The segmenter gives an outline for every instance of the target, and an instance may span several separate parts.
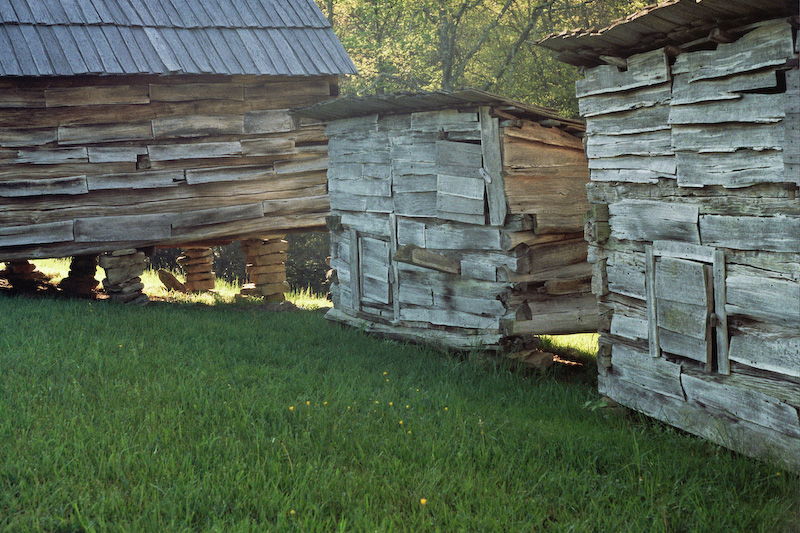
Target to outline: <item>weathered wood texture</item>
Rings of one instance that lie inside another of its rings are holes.
[[[596,331],[598,306],[590,291],[591,270],[586,262],[587,246],[582,238],[583,214],[588,207],[585,192],[588,170],[580,139],[564,131],[488,107],[475,109],[414,112],[397,115],[355,117],[332,121],[327,127],[330,160],[328,175],[333,224],[331,257],[333,309],[328,318],[352,325],[369,324],[367,330],[394,337],[429,341],[460,349],[481,345],[489,349],[502,349],[516,335]]]
[[[598,358],[601,391],[620,403],[747,454],[775,459],[785,466],[800,470],[800,343],[800,200],[795,189],[800,182],[800,80],[791,24],[781,19],[752,26],[733,42],[710,49],[680,53],[670,68],[663,50],[629,58],[625,73],[610,65],[592,69],[578,85],[581,112],[587,121],[587,152],[592,181],[588,188],[591,207],[586,230],[594,276],[592,287],[599,300],[601,348]]]
[[[323,125],[302,125],[289,114],[290,108],[330,99],[336,88],[336,77],[287,78],[259,76],[125,76],[22,80],[4,79],[3,91],[28,95],[0,105],[0,142],[4,155],[0,161],[0,261],[25,258],[67,256],[132,246],[171,245],[211,239],[231,239],[303,228],[319,229],[328,210],[326,182],[327,157]],[[76,228],[71,238],[62,230],[68,226]]]

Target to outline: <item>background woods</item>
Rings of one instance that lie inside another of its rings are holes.
[[[577,70],[573,67],[555,62],[550,53],[535,46],[535,41],[554,31],[577,27],[599,26],[638,10],[649,2],[639,0],[317,0],[359,70],[360,76],[343,80],[342,87],[345,94],[365,94],[444,89],[449,90],[465,87],[481,88],[511,98],[553,108],[570,116],[577,116],[577,106],[573,94]]]

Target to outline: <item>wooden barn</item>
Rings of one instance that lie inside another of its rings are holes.
[[[591,266],[586,262],[587,246],[583,236],[583,217],[588,206],[585,193],[588,170],[582,146],[583,123],[559,117],[555,112],[474,90],[339,99],[298,112],[301,116],[326,121],[330,160],[328,178],[330,196],[334,309],[326,317],[387,335],[424,341],[461,349],[506,347],[513,338],[529,335],[596,331],[598,306],[591,292]]]
[[[0,3],[0,260],[9,263],[0,277],[25,279],[33,268],[28,259],[72,256],[74,269],[61,287],[79,292],[91,291],[98,255],[107,275],[105,288],[122,300],[135,299],[141,288],[137,275],[145,265],[141,249],[176,245],[187,249],[183,262],[192,290],[213,288],[209,245],[241,240],[248,259],[250,282],[245,292],[281,297],[285,289],[282,235],[289,231],[323,229],[328,212],[326,139],[321,125],[300,125],[288,109],[330,99],[338,94],[337,75],[356,73],[353,65],[313,0],[118,1],[114,0],[66,1],[27,0]]]
[[[592,181],[587,190],[594,218],[589,222],[590,254],[601,314],[600,391],[617,402],[746,454],[775,459],[793,469],[800,469],[800,201],[800,77],[798,73],[798,0],[670,0],[600,30],[569,32],[547,38],[542,45],[558,52],[561,60],[584,68],[584,78],[575,84],[581,112],[587,123],[587,150]]]

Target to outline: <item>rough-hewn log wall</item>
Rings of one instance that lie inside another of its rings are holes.
[[[587,149],[592,180],[588,191],[594,214],[587,228],[594,271],[593,289],[601,301],[600,390],[618,402],[747,454],[775,458],[796,469],[800,468],[800,203],[796,190],[800,183],[798,103],[800,99],[795,33],[787,21],[772,21],[758,26],[734,42],[669,58],[664,48],[629,58],[624,72],[613,66],[594,67],[577,85],[580,108],[587,121]]]
[[[301,124],[289,115],[289,108],[316,103],[337,94],[336,77],[182,76],[168,77],[146,76],[112,77],[85,76],[72,78],[2,79],[0,87],[0,260],[78,255],[122,248],[174,244],[280,233],[290,229],[323,227],[329,207],[326,185],[327,154],[323,129],[321,125]]]
[[[596,302],[590,291],[590,266],[586,261],[587,245],[583,238],[583,214],[586,210],[585,185],[589,178],[580,138],[515,116],[498,117],[489,107],[338,119],[328,125],[330,165],[328,174],[332,211],[332,267],[336,272],[332,289],[335,307],[327,317],[386,334],[467,349],[473,347],[498,348],[506,339],[519,335],[594,331],[596,326]]]

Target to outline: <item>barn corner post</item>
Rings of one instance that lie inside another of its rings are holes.
[[[546,357],[529,346],[534,335],[595,330],[596,303],[590,292],[591,266],[586,262],[587,245],[583,239],[583,213],[588,207],[583,189],[589,177],[580,137],[582,123],[560,117],[549,110],[474,90],[460,91],[348,98],[299,110],[298,115],[325,121],[329,145],[329,169],[332,293],[334,305],[327,318],[385,335],[465,350],[479,346],[492,351],[513,351],[525,364],[546,364]]]
[[[740,1],[735,8],[721,0],[701,0],[655,6],[599,31],[563,33],[546,38],[541,44],[559,53],[559,59],[585,68],[585,77],[575,85],[587,129],[586,148],[592,180],[587,189],[592,207],[586,229],[594,271],[593,289],[600,306],[599,388],[615,401],[748,455],[772,460],[789,469],[800,470],[800,220],[800,208],[795,191],[800,175],[800,78],[798,74],[797,1]],[[669,20],[669,31],[655,32],[649,22]]]
[[[77,257],[61,290],[90,294],[91,256],[109,267],[104,287],[118,299],[129,299],[140,276],[123,277],[123,270],[134,272],[139,253],[120,253],[158,247],[183,247],[189,290],[204,291],[214,288],[208,248],[256,236],[322,229],[329,207],[326,181],[327,157],[324,126],[317,121],[293,118],[291,109],[337,97],[339,75],[357,71],[315,3],[277,0],[287,8],[277,22],[256,12],[242,13],[231,0],[221,0],[219,11],[211,17],[198,0],[182,1],[168,20],[126,4],[105,11],[101,21],[80,10],[67,12],[44,0],[31,0],[27,17],[10,10],[0,10],[0,30],[10,44],[0,49],[0,174],[0,200],[0,260],[21,272],[29,268],[20,262],[38,258]],[[91,42],[78,49],[70,35],[85,35]],[[220,31],[233,31],[242,39],[222,40]],[[253,273],[261,287],[265,273]],[[94,9],[104,10],[106,2],[99,0]],[[284,43],[276,50],[273,37]]]

